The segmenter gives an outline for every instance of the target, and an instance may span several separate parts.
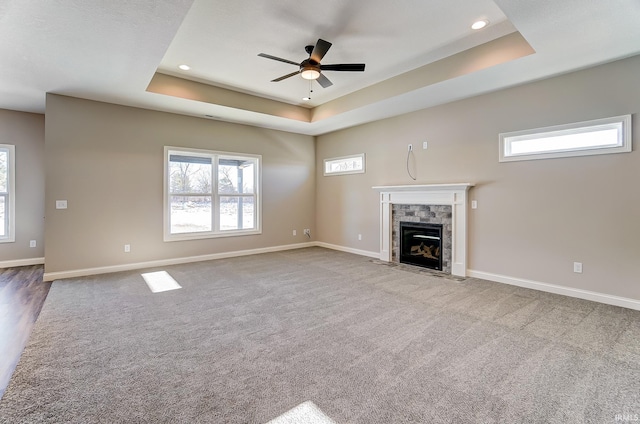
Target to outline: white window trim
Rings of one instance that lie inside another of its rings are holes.
[[[229,152],[199,149],[170,146],[164,146],[164,153],[163,214],[164,242],[240,236],[262,234],[262,203],[261,199],[262,185],[262,175],[261,170],[262,156],[244,153]],[[257,181],[254,187],[255,193],[255,200],[254,211],[257,215],[256,220],[256,228],[244,230],[228,230],[222,231],[218,230],[219,224],[219,219],[216,214],[219,209],[219,197],[217,179],[218,172],[217,165],[217,159],[213,164],[213,176],[215,177],[212,181],[212,203],[213,225],[212,231],[206,232],[171,234],[169,179],[170,175],[169,168],[169,152],[179,152],[187,154],[223,157],[242,157],[256,160],[256,168],[255,173]]]
[[[366,169],[366,165],[365,154],[363,153],[361,154],[357,154],[339,157],[330,158],[324,159],[323,164],[323,175],[326,176],[344,175],[365,173]],[[359,156],[362,160],[362,170],[346,171],[341,171],[326,173],[326,163],[329,162],[348,159],[358,158]]]
[[[631,123],[631,114],[561,125],[504,133],[499,134],[499,161],[504,162],[568,157],[632,152]],[[552,151],[548,152],[515,154],[510,153],[510,143],[517,141],[587,132],[585,129],[601,130],[616,124],[622,124],[622,130],[617,145],[612,147],[589,147]]]
[[[8,161],[7,165],[8,177],[8,192],[5,194],[6,198],[6,203],[5,207],[9,206],[5,213],[8,219],[6,230],[6,235],[0,238],[0,243],[6,243],[15,242],[15,145],[0,144],[0,149],[8,151]]]

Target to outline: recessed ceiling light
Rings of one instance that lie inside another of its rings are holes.
[[[182,64],[177,67],[180,69],[186,71],[190,70],[191,68],[190,66],[185,64]]]
[[[471,26],[472,29],[477,30],[481,29],[485,27],[489,24],[489,21],[487,20],[481,20],[474,22]]]

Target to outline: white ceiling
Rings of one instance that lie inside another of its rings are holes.
[[[237,1],[197,0],[3,0],[0,5],[0,108],[44,114],[46,92],[197,116],[211,115],[218,119],[308,134],[319,134],[599,64],[640,53],[640,2],[634,0],[587,1],[583,0],[405,0],[397,3],[386,0],[326,0],[322,2],[306,0]],[[146,88],[157,72],[260,97],[275,104],[295,105],[325,111],[339,102],[356,105],[306,121],[240,107],[149,92]],[[433,64],[452,55],[480,46],[518,31],[536,53],[435,81],[423,77],[425,84],[402,91],[389,91],[388,86],[400,82],[410,71]],[[325,72],[335,85],[324,89],[315,83],[311,103],[300,100],[307,94],[309,83],[297,76],[275,84],[269,80],[296,70],[295,66],[256,56],[262,52],[299,62],[305,58],[304,45],[313,44],[319,37],[334,43],[322,63],[367,63],[364,73]],[[492,25],[477,32],[468,26],[478,18],[488,18]],[[183,62],[193,67],[188,73],[176,69]]]
[[[445,56],[459,52],[457,43],[466,38],[465,48],[487,41],[486,34],[481,31],[475,32],[470,28],[471,23],[481,18],[488,19],[495,25],[506,21],[506,17],[492,0],[446,0],[442,1],[406,0],[391,3],[387,0],[347,1],[342,0],[306,1],[279,0],[266,2],[244,1],[223,2],[215,1],[195,1],[159,66],[160,72],[213,83],[223,86],[294,104],[306,106],[302,98],[308,94],[309,82],[298,76],[276,83],[269,82],[275,78],[298,70],[295,66],[259,57],[257,53],[266,53],[300,63],[309,56],[303,48],[307,45],[314,45],[319,37],[334,44],[323,60],[322,64],[341,63],[366,63],[365,73],[341,72],[324,72],[335,85],[324,89],[314,82],[311,106],[315,106],[436,60],[431,53],[437,50]],[[513,27],[501,25],[500,36],[513,31]],[[180,71],[177,67],[184,62],[193,68],[188,72]]]

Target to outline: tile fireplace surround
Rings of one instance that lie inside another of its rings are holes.
[[[451,271],[452,275],[465,277],[467,268],[466,258],[467,240],[467,213],[468,191],[475,184],[467,183],[451,184],[412,185],[390,186],[374,186],[373,189],[380,192],[380,241],[380,260],[390,262],[392,261],[392,208],[393,204],[414,205],[450,205],[452,210],[452,250]]]

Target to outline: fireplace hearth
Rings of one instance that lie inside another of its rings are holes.
[[[440,271],[443,269],[442,264],[443,249],[442,236],[442,224],[417,223],[411,222],[400,222],[400,251],[399,260],[400,262],[419,266]]]

